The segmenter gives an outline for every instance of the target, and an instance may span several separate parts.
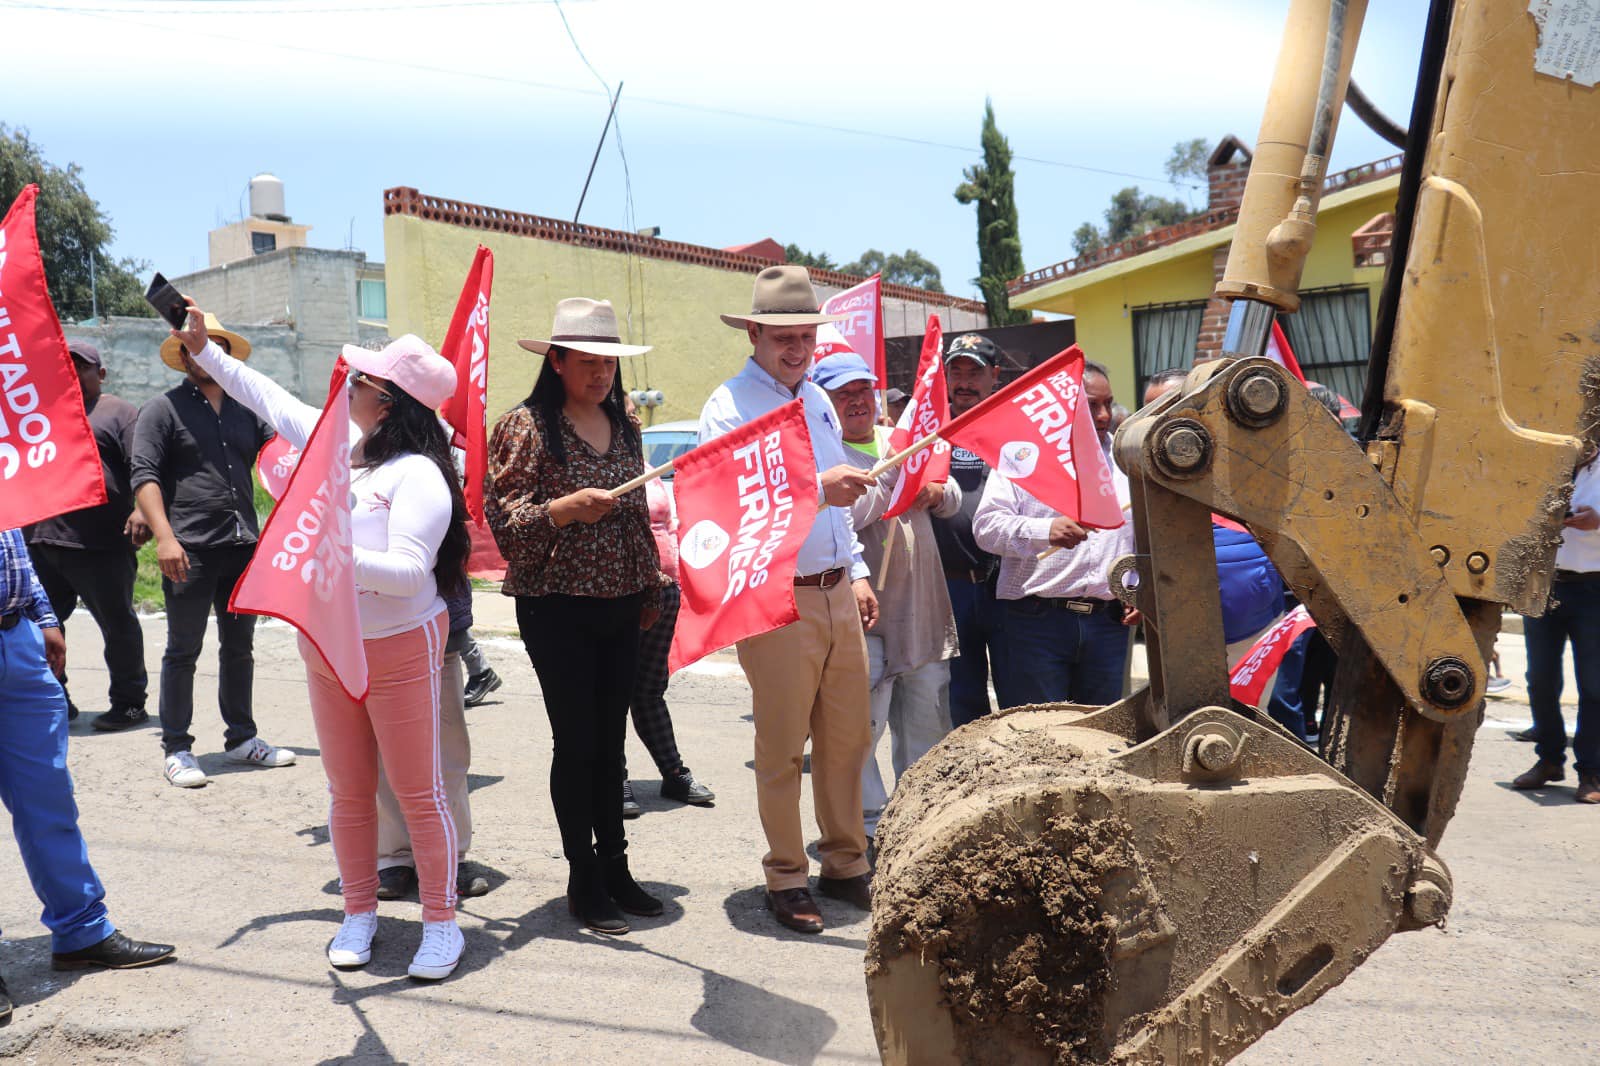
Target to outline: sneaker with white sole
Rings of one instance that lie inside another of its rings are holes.
[[[424,921],[421,943],[407,971],[412,978],[427,980],[440,980],[449,976],[458,966],[464,947],[464,940],[455,920],[442,921]]]
[[[274,747],[257,737],[251,739],[224,753],[232,761],[249,765],[265,767],[280,767],[292,765],[296,760],[295,753],[285,748]]]
[[[204,786],[208,780],[207,776],[200,767],[190,751],[185,750],[172,753],[166,757],[164,767],[165,776],[169,783],[175,786],[185,788],[196,788]]]
[[[358,914],[346,914],[339,930],[327,947],[327,956],[330,964],[339,969],[357,968],[367,964],[371,957],[371,945],[377,928],[378,918],[376,910]]]

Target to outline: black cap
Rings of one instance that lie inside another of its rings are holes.
[[[80,341],[73,341],[68,344],[68,351],[73,357],[98,368],[103,368],[103,362],[97,347],[86,342]]]
[[[946,364],[957,358],[970,358],[987,367],[998,366],[1000,355],[998,347],[988,338],[976,333],[968,333],[957,336],[950,342],[945,355]]]
[[[890,388],[886,393],[885,397],[888,404],[894,404],[903,402],[909,399],[909,395],[899,388]]]

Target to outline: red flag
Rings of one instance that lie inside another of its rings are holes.
[[[1293,377],[1303,384],[1306,384],[1306,379],[1296,358],[1278,321],[1275,317],[1263,356],[1285,367]]]
[[[1315,628],[1315,622],[1302,604],[1290,611],[1256,641],[1245,655],[1233,666],[1230,678],[1231,695],[1238,701],[1252,707],[1258,706],[1267,681],[1277,670],[1294,640],[1308,629]]]
[[[368,672],[362,636],[353,566],[350,491],[349,397],[337,369],[333,389],[280,500],[262,530],[254,556],[234,588],[229,605],[230,611],[274,616],[296,627],[318,651],[351,699],[364,700],[368,690]]]
[[[263,487],[274,501],[280,500],[303,453],[279,433],[267,441],[258,452],[256,463],[258,477]]]
[[[1035,498],[1087,528],[1107,529],[1120,527],[1124,522],[1108,460],[1102,450],[1082,388],[1084,355],[1075,344],[1011,383],[948,424],[940,433],[947,440],[971,451]]]
[[[890,454],[897,454],[941,428],[948,419],[948,398],[944,371],[942,329],[938,315],[930,315],[925,332],[912,399],[890,437]],[[893,518],[907,511],[924,485],[948,481],[951,460],[949,444],[943,439],[915,453],[904,463],[884,518]]]
[[[795,400],[677,458],[673,486],[679,517],[681,607],[669,655],[669,672],[676,671],[715,650],[798,620],[793,585],[798,554],[818,511],[814,455],[801,401]]]
[[[36,184],[26,186],[0,224],[0,487],[0,530],[22,526],[50,517],[107,502],[100,455],[87,419],[78,376],[49,296],[35,225]]]
[[[874,368],[879,390],[888,389],[885,355],[881,289],[881,275],[876,275],[823,301],[821,311],[826,314],[843,314],[848,316],[836,324],[845,342]]]
[[[486,409],[490,298],[493,276],[493,256],[488,248],[479,244],[440,351],[441,356],[453,364],[457,370],[458,388],[441,410],[442,415],[455,431],[452,445],[465,450],[464,493],[467,509],[474,522],[484,523],[483,488],[487,465]]]

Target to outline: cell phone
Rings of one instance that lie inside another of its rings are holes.
[[[184,298],[161,273],[157,271],[145,295],[146,300],[173,329],[181,330],[186,326],[188,317],[188,307]]]

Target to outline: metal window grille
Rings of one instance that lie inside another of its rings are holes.
[[[1296,314],[1280,316],[1280,321],[1291,348],[1307,379],[1328,386],[1359,407],[1363,399],[1371,340],[1370,294],[1365,286],[1343,286],[1301,291],[1301,308]]]
[[[1192,363],[1206,305],[1205,301],[1145,305],[1131,309],[1133,329],[1136,381],[1134,400],[1129,406],[1136,407],[1150,378],[1163,370],[1176,367],[1188,368]]]
[[[276,234],[268,232],[252,231],[250,235],[252,248],[252,254],[258,255],[267,253],[276,250]]]

